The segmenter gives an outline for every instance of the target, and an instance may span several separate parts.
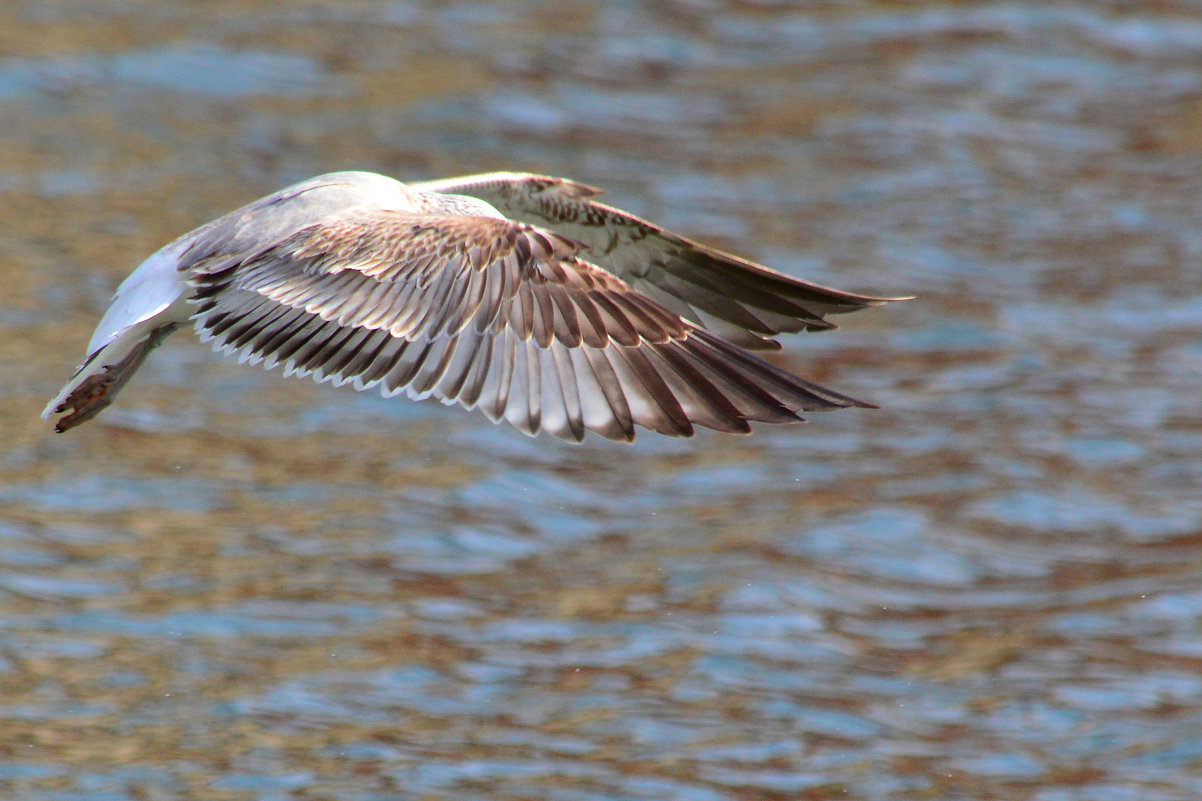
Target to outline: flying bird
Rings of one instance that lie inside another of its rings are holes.
[[[178,238],[148,258],[120,285],[89,344],[87,359],[42,414],[62,433],[96,416],[107,407],[153,349],[185,323],[223,353],[295,375],[420,399],[430,397],[479,411],[533,436],[541,431],[578,443],[588,430],[610,439],[631,441],[637,426],[670,436],[691,436],[696,426],[747,434],[750,422],[797,423],[800,412],[872,406],[793,375],[748,350],[779,348],[775,334],[835,328],[825,317],[904,298],[869,297],[810,284],[687,239],[595,199],[600,190],[566,179],[519,173],[495,173],[408,184],[369,172],[336,172],[303,181],[249,204]]]

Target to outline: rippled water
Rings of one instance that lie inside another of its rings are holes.
[[[122,3],[10,2],[0,42],[0,314],[4,444],[0,450],[0,795],[8,799],[631,799],[699,801],[776,798],[1153,801],[1202,797],[1202,90],[1202,16],[1192,3],[814,4],[670,0],[660,3]],[[73,367],[110,292],[132,266],[174,235],[293,180],[344,167],[422,178],[495,169],[532,169],[608,186],[614,203],[812,281],[920,299],[840,319],[844,330],[787,341],[782,364],[885,407],[815,416],[808,426],[681,442],[644,436],[633,447],[532,440],[455,410],[359,395],[225,363],[182,335],[156,353],[115,407],[93,424],[58,438],[36,416]]]

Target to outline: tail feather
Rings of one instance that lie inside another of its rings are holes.
[[[187,286],[178,269],[181,258],[202,228],[174,241],[149,257],[121,283],[88,345],[88,357],[42,414],[43,419],[66,413],[56,424],[56,432],[64,432],[92,418],[109,405],[146,357],[162,340],[190,317],[192,311],[186,299]]]
[[[53,415],[64,414],[55,424],[55,432],[62,433],[91,419],[111,404],[124,385],[142,364],[148,354],[162,342],[178,325],[173,323],[152,330],[145,338],[131,346],[119,341],[112,342],[127,351],[124,355],[111,353],[112,347],[105,347],[93,353],[61,391],[48,405],[42,415],[45,420]],[[113,356],[119,357],[118,361],[105,364]]]

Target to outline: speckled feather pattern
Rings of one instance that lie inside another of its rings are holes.
[[[571,182],[534,176],[453,179],[455,185],[405,185],[369,173],[345,173],[319,177],[238,210],[172,244],[179,290],[166,299],[168,309],[128,321],[109,342],[94,353],[47,411],[71,411],[58,425],[67,429],[100,411],[163,334],[148,335],[190,320],[202,338],[241,360],[341,384],[463,405],[533,435],[543,430],[568,441],[580,441],[588,430],[611,439],[631,440],[637,427],[675,436],[692,435],[695,426],[745,434],[753,421],[780,423],[800,420],[798,413],[865,404],[789,374],[706,329],[733,329],[762,345],[763,335],[828,326],[823,316],[885,301],[812,286],[695,244],[591,200],[596,190]],[[165,259],[152,257],[140,270],[164,270]],[[127,284],[163,287],[135,274]],[[106,349],[126,358],[106,363]],[[138,310],[138,298],[126,298],[123,305]]]

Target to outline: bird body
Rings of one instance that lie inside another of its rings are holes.
[[[222,353],[314,378],[476,408],[531,435],[543,430],[568,441],[581,441],[588,430],[612,439],[631,440],[638,426],[669,435],[691,436],[695,425],[736,433],[749,432],[749,421],[795,422],[799,412],[869,405],[801,379],[743,349],[777,347],[773,334],[835,327],[824,317],[894,300],[846,293],[807,283],[688,240],[593,199],[600,191],[565,179],[515,173],[498,173],[411,184],[368,172],[339,172],[311,178],[244,206],[173,241],[148,258],[120,285],[88,346],[88,358],[42,415],[63,414],[55,428],[65,432],[105,409],[148,354],[171,332],[187,323]]]

